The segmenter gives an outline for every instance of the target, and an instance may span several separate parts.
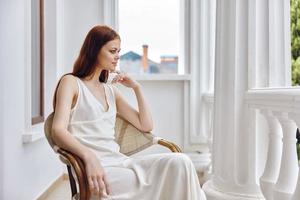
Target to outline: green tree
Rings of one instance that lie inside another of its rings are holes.
[[[295,85],[300,85],[300,1],[299,3],[300,0],[290,0],[291,16],[291,40],[292,68],[292,83],[295,87]]]

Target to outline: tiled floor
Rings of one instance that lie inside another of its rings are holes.
[[[53,191],[44,198],[42,199],[37,199],[40,200],[70,200],[71,198],[71,194],[69,182],[68,180],[63,180],[55,187]]]

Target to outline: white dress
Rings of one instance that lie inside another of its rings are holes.
[[[179,153],[154,154],[145,156],[139,156],[132,158],[125,155],[119,152],[120,148],[114,139],[114,128],[116,117],[116,103],[112,85],[108,84],[104,84],[106,97],[109,107],[106,112],[102,105],[80,79],[76,77],[79,90],[77,101],[71,113],[68,129],[72,135],[76,138],[83,144],[95,152],[101,163],[104,168],[107,178],[112,190],[112,194],[102,196],[103,200],[113,199],[114,200],[206,200],[205,196],[200,187],[196,171],[190,159],[186,155]],[[97,199],[93,195],[90,199]]]

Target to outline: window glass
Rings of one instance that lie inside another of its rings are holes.
[[[119,31],[121,38],[121,48],[120,69],[128,73],[137,74],[155,74],[159,73],[170,74],[177,74],[179,69],[178,70],[179,39],[179,24],[180,20],[179,9],[179,0],[119,0]]]

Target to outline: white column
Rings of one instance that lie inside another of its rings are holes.
[[[284,0],[252,0],[248,2],[249,6],[249,32],[248,36],[250,40],[249,45],[249,80],[248,78],[249,88],[262,87],[283,87],[291,85],[291,67],[290,60],[291,56],[290,43],[290,1]]]
[[[279,175],[281,161],[282,147],[282,130],[280,125],[278,121],[271,111],[263,111],[261,112],[266,119],[268,124],[269,130],[269,141],[268,148],[267,161],[265,167],[264,172],[261,178],[260,179],[261,188],[264,195],[267,200],[273,200],[273,189]]]
[[[294,121],[290,119],[287,114],[281,114],[277,117],[282,127],[283,135],[283,146],[281,164],[279,176],[277,182],[274,187],[274,200],[289,200],[294,192],[297,183],[298,169],[298,163],[296,147],[296,125]]]
[[[215,61],[215,44],[216,24],[216,0],[208,0],[208,9],[209,11],[208,16],[209,14],[208,21],[208,30],[209,30],[207,42],[208,40],[209,42],[206,50],[209,49],[208,60],[208,64],[207,66],[209,70],[210,70],[208,75],[209,77],[209,83],[208,91],[209,93],[213,93],[214,89],[214,81]]]
[[[269,12],[269,57],[269,66],[268,75],[269,85],[274,86],[287,86],[285,87],[291,86],[291,52],[290,47],[291,49],[290,40],[290,20],[289,22],[290,14],[290,1],[284,0],[268,0]]]
[[[225,200],[242,199],[263,199],[256,177],[255,156],[256,151],[255,138],[249,126],[249,120],[250,112],[244,100],[244,95],[248,88],[248,58],[249,43],[253,42],[249,40],[248,30],[249,24],[249,2],[246,0],[217,0],[216,58],[215,83],[215,90],[213,151],[213,178],[205,184],[203,188],[206,193],[208,200],[215,199],[227,199]]]
[[[203,37],[203,33],[201,30],[203,26],[203,19],[201,19],[201,15],[203,11],[203,8],[200,3],[204,1],[191,0],[190,8],[191,20],[191,24],[190,39],[191,43],[190,48],[191,46],[190,55],[190,66],[191,64],[190,71],[191,76],[190,87],[190,133],[188,143],[189,149],[193,145],[199,144],[203,139],[200,134],[201,124],[200,119],[201,121],[202,106],[200,97],[203,86],[199,77],[202,69],[200,67],[203,56],[200,52],[201,52],[201,48]]]
[[[185,151],[193,151],[195,150],[208,151],[207,144],[209,125],[208,119],[209,109],[205,104],[203,96],[209,92],[213,92],[212,88],[213,86],[214,62],[214,52],[215,24],[215,0],[205,0],[201,1],[197,0],[188,0],[184,1],[184,5],[189,7],[189,21],[185,20],[186,26],[189,30],[189,40],[185,40],[189,45],[189,55],[190,63],[186,62],[184,64],[190,64],[190,67],[186,67],[187,71],[191,74],[189,97],[189,114],[185,120],[187,121],[189,129],[189,135],[185,135],[184,147]]]

